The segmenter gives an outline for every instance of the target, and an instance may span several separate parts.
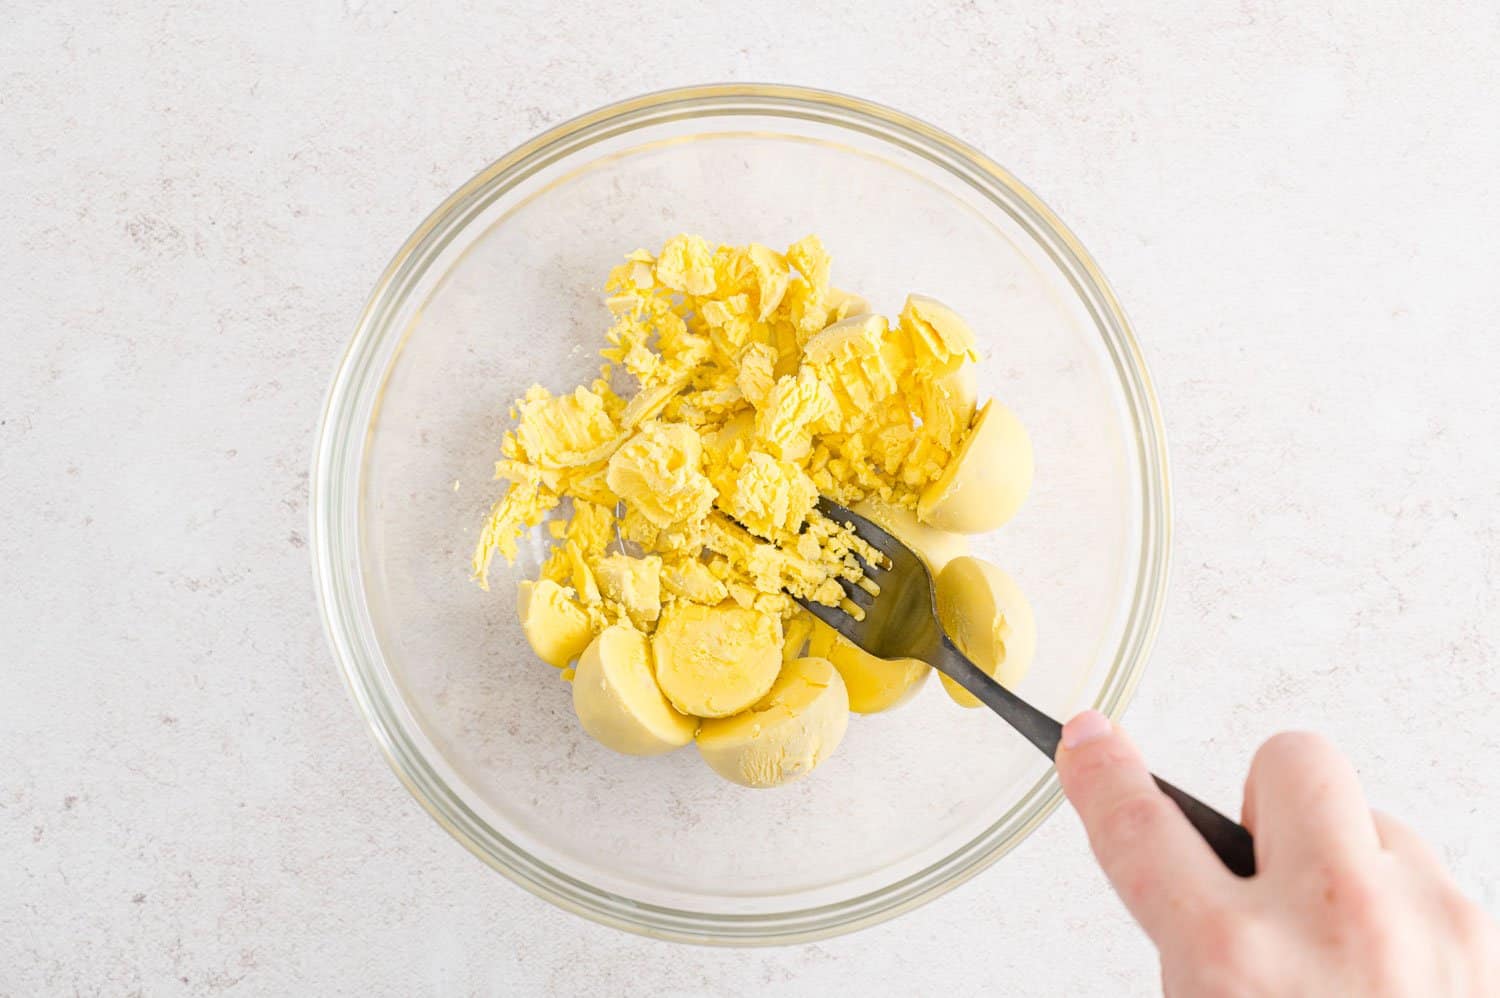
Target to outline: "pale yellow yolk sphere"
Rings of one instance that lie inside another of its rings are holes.
[[[703,760],[721,777],[748,787],[765,788],[787,784],[808,774],[834,752],[848,727],[849,707],[845,687],[838,671],[825,659],[808,657],[789,661],[767,694],[748,710],[726,718],[703,721],[695,741]]]
[[[917,508],[918,519],[934,527],[962,533],[981,533],[996,529],[1013,517],[1028,495],[1033,476],[1033,454],[1029,436],[1015,413],[992,399],[981,408],[957,455],[940,478],[923,490]]]
[[[906,702],[920,690],[931,671],[930,665],[914,659],[883,660],[866,652],[820,620],[813,625],[807,651],[808,655],[826,659],[836,668],[846,686],[849,708],[853,712],[867,714],[889,710]]]
[[[768,692],[781,669],[783,636],[780,618],[731,604],[713,607],[681,602],[672,604],[663,615],[652,640],[656,661],[656,680],[672,704],[681,712],[707,718],[729,716],[748,707]]]
[[[947,399],[956,420],[966,429],[970,426],[977,407],[977,379],[973,365],[964,364],[950,374],[939,377],[935,382],[939,390]]]
[[[953,559],[936,578],[936,598],[940,622],[950,638],[976,666],[1013,692],[1029,669],[1035,657],[1038,633],[1031,604],[1012,578],[997,567],[977,558],[965,556]],[[946,676],[942,677],[944,689],[954,701],[965,707],[980,707],[980,701]]]
[[[551,580],[543,579],[538,581],[522,580],[518,585],[518,614],[524,635],[537,656],[554,667],[563,668],[580,655],[593,637],[593,631],[588,614],[572,599],[570,592]]]
[[[611,750],[632,755],[657,755],[677,749],[692,740],[698,721],[675,710],[663,696],[653,676],[650,645],[647,637],[628,625],[614,625],[601,632],[581,655],[572,684],[574,709],[585,731]]]

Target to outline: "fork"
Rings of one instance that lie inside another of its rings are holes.
[[[846,603],[837,608],[797,597],[803,607],[869,654],[886,659],[910,658],[926,662],[959,684],[1000,716],[1050,759],[1055,758],[1061,736],[1061,724],[1001,685],[972,663],[956,646],[939,624],[932,576],[922,558],[877,524],[824,497],[817,504],[821,515],[843,525],[885,557],[887,566],[873,565],[860,558],[863,569],[880,590],[877,598],[857,584],[841,579],[847,596],[863,613],[858,620]],[[1156,776],[1152,776],[1160,790],[1176,804],[1229,870],[1242,878],[1252,876],[1256,870],[1252,837],[1244,827]]]

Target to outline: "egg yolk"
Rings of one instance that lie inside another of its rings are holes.
[[[714,246],[696,235],[670,238],[658,253],[636,250],[610,272],[605,286],[611,321],[604,335],[602,372],[591,383],[558,395],[535,385],[513,406],[514,427],[502,438],[495,475],[509,484],[484,524],[473,558],[473,574],[485,586],[494,555],[515,561],[518,536],[546,520],[555,546],[539,572],[550,597],[573,624],[584,618],[594,634],[624,622],[651,636],[674,605],[725,606],[773,618],[778,627],[800,612],[794,596],[837,606],[845,598],[841,580],[860,580],[860,558],[874,554],[847,528],[821,517],[815,507],[820,493],[848,505],[866,498],[909,511],[957,453],[975,406],[962,372],[975,355],[973,335],[958,317],[935,300],[912,295],[894,322],[870,313],[865,300],[830,285],[831,259],[817,236],[807,236],[781,252],[763,245]]]

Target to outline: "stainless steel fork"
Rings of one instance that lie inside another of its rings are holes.
[[[865,573],[879,586],[879,595],[873,597],[856,583],[843,583],[849,599],[864,612],[861,620],[843,609],[800,599],[801,605],[853,643],[878,658],[912,658],[930,664],[973,694],[1052,760],[1056,755],[1061,735],[1060,723],[1012,693],[973,664],[943,631],[937,615],[933,579],[923,560],[895,537],[871,521],[823,497],[817,507],[824,516],[847,526],[886,558],[887,566],[864,563]],[[1158,777],[1153,777],[1161,791],[1180,808],[1230,871],[1245,878],[1256,873],[1252,836],[1244,827]]]

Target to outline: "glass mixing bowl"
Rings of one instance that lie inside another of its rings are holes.
[[[1040,628],[1039,657],[1019,692],[1057,717],[1091,705],[1117,716],[1141,673],[1160,613],[1167,574],[1169,492],[1162,426],[1145,365],[1119,306],[1087,252],[1035,196],[982,153],[916,119],[860,100],[792,87],[717,86],[668,91],[613,105],[554,128],[501,158],[455,193],[416,230],[379,280],[332,384],[314,459],[312,528],[316,576],[329,639],[356,701],[398,776],[435,819],[485,862],[543,898],[601,922],[663,938],[736,944],[805,941],[883,920],[932,898],[999,859],[1053,811],[1061,794],[1050,764],[988,711],[959,709],[933,680],[912,703],[887,714],[854,717],[841,748],[809,778],[779,790],[749,791],[715,777],[691,748],[651,760],[615,755],[583,735],[572,713],[570,687],[529,652],[515,616],[515,582],[544,556],[541,536],[530,538],[515,569],[498,566],[490,593],[468,580],[469,555],[485,512],[501,489],[490,477],[510,403],[535,382],[562,391],[593,378],[606,323],[602,279],[623,254],[686,230],[723,243],[786,244],[815,231],[834,256],[833,280],[893,316],[911,290],[941,298],[968,319],[981,341],[980,395],[1002,398],[1028,425],[1036,452],[1035,490],[1015,521],[972,547],[1013,574],[1032,597]]]

